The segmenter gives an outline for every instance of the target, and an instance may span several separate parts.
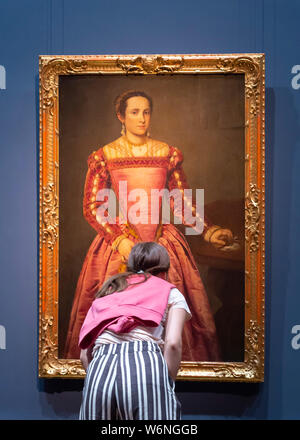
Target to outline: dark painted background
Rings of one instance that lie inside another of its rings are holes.
[[[292,67],[299,64],[300,36],[299,32],[300,4],[298,0],[238,0],[152,1],[147,3],[134,0],[123,1],[33,0],[1,0],[0,5],[0,64],[6,68],[6,90],[0,90],[1,194],[1,281],[0,324],[6,328],[6,349],[0,349],[0,419],[64,419],[77,417],[81,394],[82,380],[42,380],[37,377],[38,302],[38,54],[216,53],[266,52],[266,291],[266,359],[265,380],[264,384],[178,383],[177,388],[183,407],[183,416],[187,418],[202,418],[249,419],[299,418],[300,410],[299,398],[300,386],[298,375],[300,364],[300,351],[291,348],[292,326],[300,324],[299,267],[299,229],[300,209],[299,194],[300,174],[299,135],[300,89],[291,88]]]

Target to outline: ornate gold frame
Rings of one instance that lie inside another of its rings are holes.
[[[183,362],[178,375],[179,380],[239,381],[250,382],[264,381],[264,304],[265,268],[264,264],[265,250],[265,183],[264,179],[265,159],[264,151],[265,145],[264,131],[265,117],[265,63],[263,54],[225,54],[221,55],[138,55],[78,56],[40,56],[39,64],[40,78],[40,212],[39,244],[40,248],[39,269],[40,295],[39,310],[40,314],[39,329],[39,377],[54,377],[83,378],[85,374],[79,360],[66,360],[58,358],[58,265],[59,243],[59,129],[59,75],[97,74],[108,75],[118,74],[129,75],[133,73],[142,75],[153,74],[161,75],[172,74],[235,73],[244,74],[245,80],[245,274],[245,349],[244,362]]]

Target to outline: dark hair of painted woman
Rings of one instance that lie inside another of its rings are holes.
[[[151,97],[146,93],[142,91],[134,90],[128,90],[117,96],[114,102],[116,114],[120,114],[123,118],[125,115],[127,104],[128,99],[139,96],[147,99],[149,103],[150,110],[151,114],[153,110],[153,102]]]

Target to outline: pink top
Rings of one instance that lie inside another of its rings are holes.
[[[87,314],[80,331],[79,340],[79,346],[83,349],[87,348],[94,343],[95,339],[105,330],[110,330],[116,333],[124,333],[129,332],[136,327],[140,325],[150,327],[154,327],[159,325],[164,315],[167,305],[170,290],[176,286],[158,277],[152,276],[144,283],[136,284],[144,275],[135,275],[130,278],[130,286],[123,291],[99,298],[94,300]]]

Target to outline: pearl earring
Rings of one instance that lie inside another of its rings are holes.
[[[121,134],[123,137],[126,133],[125,127],[124,123],[122,123]]]

